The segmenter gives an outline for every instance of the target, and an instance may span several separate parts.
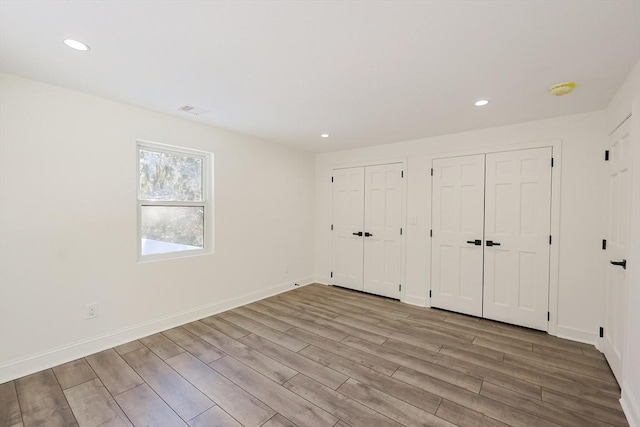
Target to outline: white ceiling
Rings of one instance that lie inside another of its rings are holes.
[[[312,151],[320,152],[380,144],[603,109],[640,56],[640,0],[508,1],[140,1],[1,1],[0,6],[0,65],[4,71],[187,118]],[[546,91],[551,85],[571,79],[579,84],[574,94],[551,98]],[[88,43],[92,50],[84,54],[67,48],[62,42],[67,37]],[[174,109],[182,104],[191,104],[211,110],[197,118]],[[483,97],[491,103],[480,109],[472,104]],[[318,137],[323,131],[332,134],[328,140]]]

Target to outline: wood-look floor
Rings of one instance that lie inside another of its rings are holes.
[[[333,287],[310,285],[127,344],[0,385],[0,426],[198,426],[335,426],[339,427],[412,426],[555,426],[628,425],[619,405],[620,390],[603,356],[592,346],[552,337],[540,332],[433,309],[418,308],[395,301]]]

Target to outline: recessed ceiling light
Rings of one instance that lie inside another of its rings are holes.
[[[326,133],[324,133],[320,135],[322,138],[329,138],[330,135]]]
[[[488,104],[490,102],[487,100],[479,100],[475,102],[475,106],[484,106]]]
[[[71,39],[64,39],[64,44],[73,49],[81,51],[86,51],[90,50],[90,47],[84,43]]]

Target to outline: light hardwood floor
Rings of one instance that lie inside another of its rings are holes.
[[[0,426],[134,425],[139,426],[335,426],[339,427],[412,426],[555,426],[628,425],[619,405],[620,390],[603,356],[592,346],[552,337],[540,332],[438,310],[413,307],[400,302],[323,285],[310,285],[123,345],[0,385]]]

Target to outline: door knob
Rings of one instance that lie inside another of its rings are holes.
[[[493,246],[500,246],[501,244],[497,242],[493,242],[492,240],[487,240],[486,242],[486,246],[490,247]]]
[[[366,232],[364,234],[365,237],[372,237],[373,235],[372,233]]]
[[[351,233],[355,236],[363,236],[363,232],[359,231],[361,232],[357,232]]]
[[[468,244],[481,245],[482,241],[479,239],[475,239],[477,240],[468,240],[467,242]]]
[[[626,259],[621,260],[623,261],[610,261],[610,264],[617,266],[621,266],[624,269],[626,269],[626,263],[627,263]]]

